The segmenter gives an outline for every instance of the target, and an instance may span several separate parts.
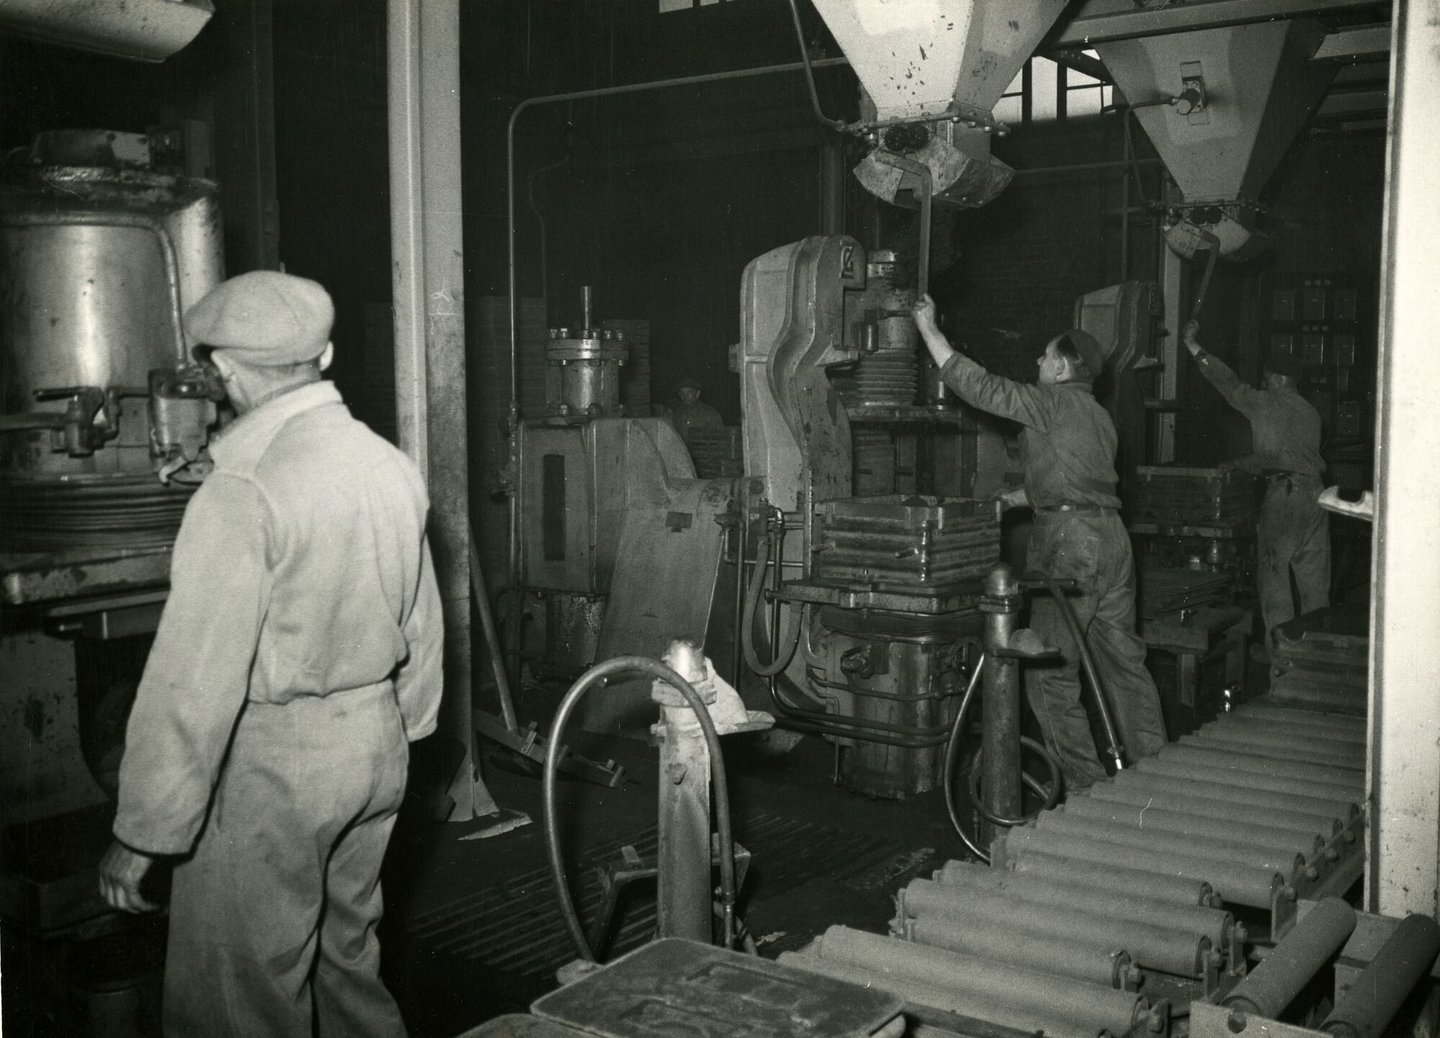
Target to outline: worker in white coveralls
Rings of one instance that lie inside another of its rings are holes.
[[[101,863],[101,894],[116,908],[137,912],[155,907],[142,883],[156,859],[174,859],[164,1003],[166,1034],[220,1036],[399,1035],[405,1032],[396,1004],[379,979],[380,867],[406,784],[409,743],[435,729],[442,686],[440,603],[425,534],[428,500],[419,473],[406,456],[352,417],[333,383],[320,379],[332,356],[333,303],[322,285],[298,277],[262,270],[224,281],[185,313],[185,333],[220,374],[238,418],[211,442],[214,469],[188,505],[174,550],[171,590],[128,725],[113,843]]]

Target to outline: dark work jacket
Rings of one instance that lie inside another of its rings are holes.
[[[1249,420],[1252,433],[1253,456],[1244,467],[1259,471],[1274,470],[1319,478],[1325,465],[1320,452],[1322,426],[1318,411],[1292,386],[1273,389],[1258,389],[1243,382],[1227,364],[1207,352],[1198,359],[1198,366],[1204,377],[1219,390],[1227,402]]]
[[[981,410],[1020,423],[1026,491],[1031,504],[1039,509],[1066,506],[1119,508],[1120,502],[1115,490],[1118,478],[1114,467],[1118,438],[1112,419],[1095,398],[1089,381],[1070,381],[1045,385],[1025,384],[990,373],[972,359],[957,353],[942,367],[941,376],[964,402]]]

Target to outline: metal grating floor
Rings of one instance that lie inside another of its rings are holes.
[[[541,867],[450,900],[412,917],[404,928],[407,940],[422,949],[476,963],[537,984],[551,984],[556,970],[576,957],[559,913],[548,868]],[[735,818],[736,839],[753,854],[750,878],[743,893],[771,899],[815,880],[826,880],[857,892],[888,891],[909,875],[940,861],[937,852],[930,847],[898,846],[893,839],[856,833],[754,809]],[[602,899],[597,867],[617,859],[623,846],[632,846],[645,858],[653,857],[657,844],[657,828],[651,826],[633,835],[591,848],[571,874],[572,889],[581,918],[588,925]],[[621,908],[607,958],[648,941],[655,926],[654,890],[637,890]]]

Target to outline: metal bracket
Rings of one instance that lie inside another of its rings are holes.
[[[473,724],[477,733],[537,763],[544,763],[547,751],[545,738],[539,734],[534,723],[519,731],[511,731],[501,719],[485,711],[476,709],[472,714]],[[624,767],[611,760],[601,763],[571,752],[568,748],[562,746],[559,767],[565,773],[611,788],[619,787],[626,773]]]

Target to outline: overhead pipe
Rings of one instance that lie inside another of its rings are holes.
[[[818,122],[837,132],[845,132],[849,128],[845,120],[828,118],[822,110],[806,43],[801,23],[796,0],[789,0],[789,7],[798,47],[801,54],[809,96],[813,112]]]

